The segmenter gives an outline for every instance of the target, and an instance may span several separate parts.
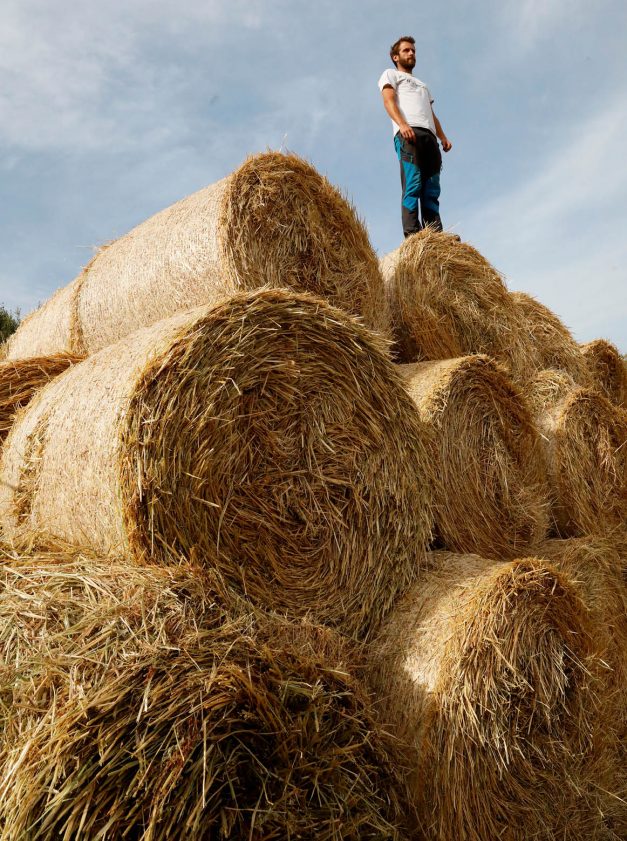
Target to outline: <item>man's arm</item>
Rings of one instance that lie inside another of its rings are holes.
[[[452,144],[447,138],[437,117],[432,108],[432,112],[437,136],[441,142],[442,146],[444,152],[448,152],[452,148]]]
[[[401,113],[397,103],[396,94],[394,88],[390,85],[385,85],[382,90],[383,101],[385,109],[390,117],[399,127],[401,136],[407,141],[415,143],[415,135],[413,129],[406,121]]]

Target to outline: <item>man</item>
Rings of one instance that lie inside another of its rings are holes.
[[[392,121],[394,134],[394,142],[400,165],[402,189],[402,218],[404,234],[406,238],[427,225],[441,232],[442,224],[439,212],[440,176],[442,161],[437,139],[441,142],[443,151],[448,152],[452,146],[432,108],[433,99],[427,86],[412,75],[416,60],[415,39],[410,36],[402,36],[391,46],[390,55],[395,68],[384,71],[377,84],[382,93],[384,106]],[[422,224],[419,213],[420,209],[422,216]]]

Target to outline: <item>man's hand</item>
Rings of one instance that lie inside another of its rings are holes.
[[[432,113],[436,130],[436,134],[441,143],[444,152],[448,152],[452,147],[452,143],[448,139],[443,130],[440,122],[432,108]]]
[[[405,123],[401,125],[400,124],[399,129],[400,133],[404,140],[414,145],[416,141],[414,130],[409,124]]]

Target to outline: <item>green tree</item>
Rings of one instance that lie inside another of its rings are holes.
[[[15,332],[20,322],[20,313],[18,309],[13,313],[6,309],[4,305],[0,305],[0,342],[4,342],[11,335]]]

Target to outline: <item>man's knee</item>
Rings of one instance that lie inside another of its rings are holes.
[[[440,181],[439,173],[436,173],[425,180],[422,197],[423,205],[426,209],[436,213],[439,211]]]

